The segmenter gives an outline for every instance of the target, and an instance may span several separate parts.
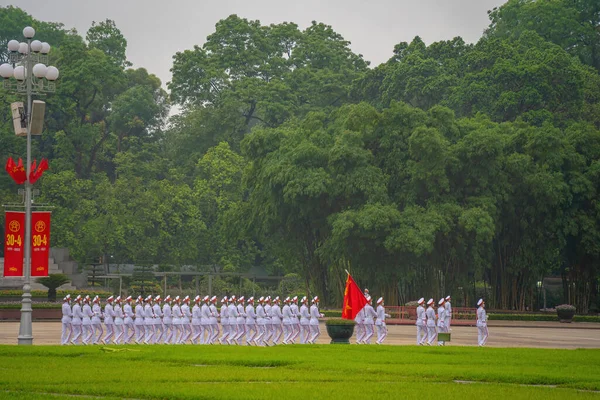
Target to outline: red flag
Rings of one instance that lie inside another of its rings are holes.
[[[36,167],[36,160],[34,160],[33,165],[32,163],[29,179],[29,183],[33,184],[42,176],[43,172],[47,170],[49,168],[47,159],[42,159],[40,163],[37,167],[37,170]]]
[[[344,296],[343,308],[342,313],[342,318],[345,319],[354,320],[356,316],[362,309],[367,303],[367,300],[362,292],[351,276],[352,275],[348,274]]]
[[[15,165],[13,160],[10,157],[6,165],[6,169],[9,174],[17,184],[23,184],[27,178],[25,170],[23,164],[21,157],[17,165]]]

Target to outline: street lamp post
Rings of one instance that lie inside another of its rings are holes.
[[[31,27],[26,27],[23,31],[26,42],[19,42],[12,40],[8,42],[9,62],[0,65],[0,76],[4,78],[3,87],[18,94],[26,94],[27,98],[26,118],[27,138],[27,165],[26,169],[27,177],[25,184],[25,236],[24,275],[25,279],[23,287],[22,303],[18,345],[31,345],[33,341],[32,328],[31,283],[31,222],[32,188],[29,178],[31,171],[31,146],[32,96],[55,91],[55,85],[54,81],[58,78],[59,72],[57,68],[52,66],[47,67],[50,45],[36,40],[32,40],[35,35],[35,30]]]

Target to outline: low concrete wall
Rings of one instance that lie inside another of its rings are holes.
[[[33,320],[60,320],[62,317],[62,309],[32,309],[32,316]],[[0,320],[20,320],[20,316],[21,312],[20,309],[0,309]]]

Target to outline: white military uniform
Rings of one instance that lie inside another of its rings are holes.
[[[227,301],[222,303],[220,310],[220,320],[222,328],[222,335],[219,341],[222,344],[229,339],[230,334],[229,313],[229,307]]]
[[[310,320],[309,324],[311,336],[308,342],[314,344],[315,344],[317,339],[320,334],[319,324],[319,320],[323,315],[319,313],[318,303],[313,303],[310,308]]]
[[[83,328],[82,337],[82,343],[86,345],[89,344],[92,338],[93,332],[91,325],[92,324],[91,319],[93,315],[92,310],[88,302],[85,302],[82,309],[82,315],[83,313],[82,322],[82,330]]]
[[[364,323],[365,317],[365,311],[364,306],[357,314],[355,318],[356,328],[356,336],[357,344],[359,344],[364,343],[364,342],[366,335],[366,328]]]
[[[153,306],[153,310],[154,318],[153,323],[155,332],[153,340],[154,344],[161,342],[163,339],[164,331],[164,327],[162,317],[163,319],[163,314],[162,309],[159,303],[155,299],[155,303]]]
[[[142,304],[138,298],[135,308],[135,314],[134,327],[136,336],[135,343],[140,344],[144,339],[145,334],[144,319],[144,309]]]
[[[122,342],[124,332],[123,331],[123,314],[121,306],[119,302],[116,302],[114,309],[115,319],[114,317],[115,333],[115,338],[113,342],[116,344],[121,344]]]
[[[181,313],[181,309],[178,302],[176,301],[172,308],[173,318],[173,329],[172,344],[179,344],[182,336],[182,320],[183,314]]]
[[[61,320],[62,324],[61,345],[65,345],[69,343],[72,331],[71,320],[72,322],[72,311],[67,298],[66,297],[64,302],[62,305],[62,318]]]
[[[283,307],[282,312],[283,334],[284,336],[283,343],[288,344],[292,339],[294,333],[293,322],[294,316],[292,312],[292,308],[287,301]]]
[[[417,328],[417,345],[421,345],[425,344],[428,337],[427,319],[426,314],[425,308],[420,304],[417,308],[417,314],[416,318],[417,318],[416,324]]]
[[[101,323],[102,311],[100,306],[98,303],[94,302],[92,309],[93,314],[91,322],[92,322],[92,328],[94,333],[92,341],[93,344],[98,344],[103,334],[102,321]]]
[[[478,339],[478,346],[484,346],[487,342],[489,334],[487,326],[487,315],[484,307],[481,304],[477,311],[477,317]]]
[[[452,314],[452,308],[451,304],[450,299],[447,299],[445,305],[445,325],[448,333],[450,330]]]
[[[445,323],[445,308],[442,303],[438,308],[437,312],[438,316],[437,324],[438,330],[438,334],[439,332],[443,333],[446,333],[447,331]],[[445,345],[445,342],[442,341],[438,341],[438,345]]]
[[[272,317],[271,311],[272,307],[272,305],[268,303],[265,303],[264,307],[265,315],[265,334],[263,338],[263,340],[267,345],[270,339],[272,339],[273,333],[273,326],[271,321]]]
[[[235,339],[239,345],[241,345],[242,337],[244,336],[245,332],[245,312],[243,304],[240,299],[238,301],[237,310],[238,314],[237,321],[236,319],[237,330],[237,334],[235,338]]]
[[[211,315],[210,307],[209,307],[207,298],[205,298],[204,303],[201,307],[201,318],[200,322],[202,327],[202,333],[200,337],[200,344],[206,344],[210,343],[210,340],[212,336]],[[204,337],[206,332],[206,340]]]
[[[147,344],[153,343],[154,333],[155,335],[154,322],[154,315],[152,306],[148,297],[144,306],[144,318],[145,336],[144,343]]]
[[[263,305],[259,303],[260,304],[256,307],[257,323],[257,328],[258,332],[255,341],[258,345],[263,345],[265,344],[264,340],[266,336],[266,324],[267,322],[266,317],[266,313]]]
[[[208,343],[212,344],[216,341],[218,337],[220,332],[219,329],[218,320],[219,314],[216,306],[213,301],[209,307],[211,313],[210,322],[212,333],[212,335]]]
[[[300,336],[300,344],[306,344],[310,337],[310,315],[308,306],[304,302],[300,308],[300,327],[301,331]]]
[[[112,303],[112,301],[106,303],[104,310],[104,323],[106,327],[106,334],[102,340],[103,344],[109,343],[114,334],[114,319],[115,315]]]
[[[195,298],[195,303],[192,309],[192,325],[193,335],[190,341],[194,344],[198,344],[198,341],[203,332],[201,322],[201,308]]]
[[[426,321],[427,326],[428,336],[427,345],[432,345],[436,338],[437,334],[435,322],[435,311],[432,306],[433,305],[429,305],[426,311],[427,323]]]
[[[170,344],[172,339],[173,331],[173,324],[172,313],[169,296],[166,296],[162,311],[163,315],[163,322],[164,330],[163,337],[164,337],[163,344]]]
[[[239,315],[238,312],[237,307],[233,301],[230,301],[230,303],[228,306],[228,318],[230,333],[227,342],[230,344],[237,343],[235,341],[239,332],[237,328],[237,319]]]
[[[290,306],[290,308],[293,316],[291,325],[292,333],[290,341],[293,343],[298,337],[300,333],[300,313],[299,308],[296,302],[297,302],[297,298],[296,297]]]
[[[387,328],[385,320],[391,316],[385,313],[385,307],[381,304],[379,304],[376,312],[377,318],[375,324],[377,327],[377,344],[382,344],[387,335]]]
[[[123,307],[124,317],[125,315],[124,322],[124,332],[123,336],[125,344],[129,344],[133,337],[135,333],[134,322],[133,318],[134,314],[132,307],[130,303],[126,301]]]
[[[282,327],[282,321],[283,315],[280,307],[278,303],[275,303],[271,308],[271,314],[272,336],[273,344],[278,344],[281,339],[282,333],[283,332]]]
[[[246,339],[246,344],[249,345],[254,340],[257,333],[256,316],[255,310],[253,304],[249,302],[245,309],[245,313],[246,317],[245,319]]]
[[[181,344],[185,344],[190,338],[192,334],[191,319],[190,321],[192,315],[189,306],[188,301],[184,301],[183,305],[181,307],[181,312],[183,316],[182,319],[182,331]]]
[[[369,345],[374,334],[374,320],[377,316],[377,314],[370,303],[368,303],[363,307],[364,313],[365,337],[364,342]]]
[[[73,337],[71,343],[75,344],[79,344],[79,340],[81,336],[82,330],[82,322],[81,318],[83,317],[83,313],[82,313],[80,304],[76,301],[72,309],[72,323],[71,321],[73,332]]]

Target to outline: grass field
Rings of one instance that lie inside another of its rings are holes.
[[[166,399],[345,399],[472,399],[535,399],[600,398],[600,350],[511,349],[466,347],[368,346],[351,345],[283,346],[263,348],[230,346],[157,346],[90,347],[58,346],[29,347],[0,346],[0,398],[21,399],[91,398]]]

